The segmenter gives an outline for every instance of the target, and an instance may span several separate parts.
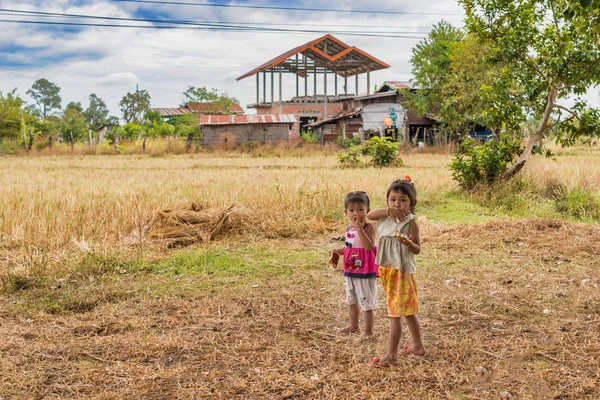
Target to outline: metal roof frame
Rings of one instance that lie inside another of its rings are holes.
[[[261,72],[272,71],[277,67],[281,73],[293,73],[300,76],[305,77],[310,73],[331,72],[345,78],[381,69],[389,68],[389,65],[367,53],[353,46],[349,46],[331,35],[328,34],[290,50],[278,56],[241,76],[236,79],[237,81],[257,74]]]

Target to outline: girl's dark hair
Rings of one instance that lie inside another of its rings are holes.
[[[414,208],[416,204],[417,200],[417,191],[414,185],[411,181],[405,180],[396,180],[392,182],[387,191],[386,202],[389,197],[391,192],[397,192],[405,194],[410,199],[411,212],[414,212]]]
[[[346,195],[344,202],[344,207],[346,211],[347,209],[350,204],[357,203],[364,204],[368,209],[370,206],[370,201],[368,195],[363,191],[354,191],[356,192],[351,192]]]

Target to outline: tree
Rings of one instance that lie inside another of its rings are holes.
[[[502,122],[492,118],[488,111],[495,101],[490,92],[496,83],[500,73],[501,63],[491,61],[486,57],[490,52],[489,44],[465,34],[443,21],[433,28],[428,38],[419,43],[413,50],[411,61],[413,65],[413,82],[418,90],[404,90],[403,95],[406,99],[406,105],[417,114],[433,114],[439,120],[442,130],[453,136],[458,133],[462,139],[477,125],[489,127],[499,133]]]
[[[438,114],[443,100],[443,89],[448,79],[451,75],[451,52],[454,45],[464,39],[464,35],[461,31],[445,21],[441,21],[434,27],[426,39],[422,41],[413,48],[411,58],[413,81],[419,89],[412,97],[409,92],[405,93],[410,99],[411,108],[418,114],[422,115],[427,113]]]
[[[203,110],[205,113],[218,114],[228,114],[231,112],[233,105],[238,104],[238,100],[225,94],[221,95],[217,94],[217,89],[211,89],[209,90],[204,87],[197,88],[189,85],[187,89],[183,94],[185,98],[185,103],[190,103],[195,104],[200,103],[206,106]]]
[[[26,93],[34,99],[41,116],[44,120],[54,109],[60,109],[61,107],[60,87],[49,81],[46,79],[42,78],[35,81],[31,88]]]
[[[80,113],[83,113],[83,107],[81,103],[82,102],[76,102],[70,101],[65,108],[65,111],[70,110],[75,110]]]
[[[107,123],[108,119],[109,111],[105,102],[95,94],[93,92],[89,97],[89,106],[83,113],[85,120],[89,127],[95,130],[100,128],[103,125]]]
[[[559,143],[569,146],[579,139],[591,136],[600,126],[600,111],[591,107],[581,96],[591,87],[600,83],[600,0],[510,0],[459,0],[465,8],[467,16],[466,27],[480,40],[491,43],[490,59],[504,64],[493,94],[496,104],[490,111],[497,119],[500,114],[517,136],[522,133],[515,128],[518,122],[524,123],[530,117],[539,121],[516,161],[504,172],[503,177],[513,177],[525,164],[533,152],[542,152],[543,139],[554,119]],[[567,106],[566,99],[571,99],[573,106]]]
[[[16,94],[16,88],[5,96],[0,91],[0,139],[10,137],[19,137],[22,133],[22,128],[24,124],[22,107],[24,103]]]
[[[135,92],[126,94],[119,103],[125,122],[128,123],[132,122],[137,124],[141,122],[143,116],[150,106],[150,93],[146,90],[137,91]]]
[[[59,131],[64,141],[75,143],[74,142],[80,141],[87,137],[88,128],[85,122],[84,116],[75,108],[69,108],[64,112],[60,122]]]
[[[183,137],[187,137],[190,133],[194,137],[198,138],[201,134],[201,129],[199,123],[199,119],[197,115],[193,114],[183,114],[185,115],[178,116],[171,118],[170,123],[174,128],[176,133]]]

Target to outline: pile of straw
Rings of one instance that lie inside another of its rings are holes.
[[[235,228],[234,224],[236,220],[231,216],[241,211],[232,206],[226,207],[218,207],[206,209],[201,204],[195,203],[190,204],[173,210],[168,209],[157,212],[154,225],[149,234],[149,238],[162,241],[169,247],[182,246],[186,246],[200,242],[209,242],[216,237]]]

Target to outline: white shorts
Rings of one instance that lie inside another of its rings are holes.
[[[361,278],[345,277],[345,282],[347,305],[353,305],[358,303],[362,311],[370,311],[378,307],[378,301],[377,278]]]

